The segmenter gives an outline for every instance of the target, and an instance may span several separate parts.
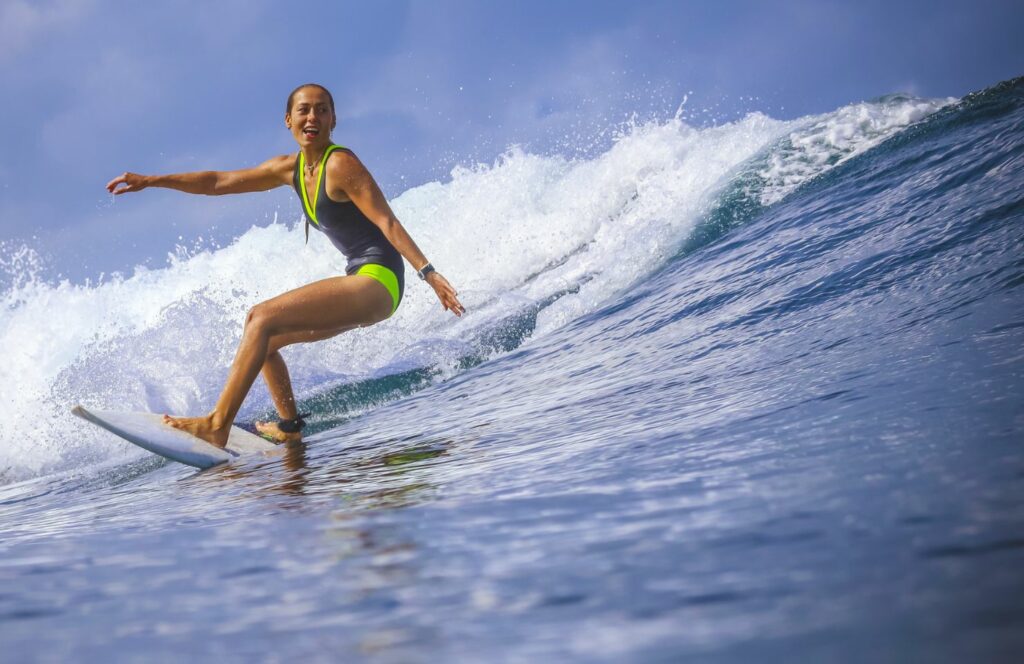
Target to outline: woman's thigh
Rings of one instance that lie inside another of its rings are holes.
[[[325,340],[354,328],[355,327],[347,327],[343,328],[325,330],[296,332],[273,335],[269,342],[268,355],[290,345],[302,343],[307,343]]]
[[[356,275],[324,279],[287,292],[257,305],[252,309],[247,323],[257,322],[271,337],[273,346],[281,347],[293,343],[323,339],[347,330],[380,322],[390,315],[392,306],[390,295],[377,282],[365,277]]]

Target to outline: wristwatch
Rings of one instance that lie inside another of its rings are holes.
[[[435,269],[429,261],[427,264],[417,271],[417,274],[420,279],[425,281],[427,277],[431,272],[435,272]]]

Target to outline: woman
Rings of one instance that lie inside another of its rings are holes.
[[[278,423],[256,423],[262,435],[281,442],[301,440],[302,417],[297,411],[289,377],[280,349],[291,344],[327,339],[352,328],[372,325],[391,316],[400,303],[404,287],[403,255],[435,292],[444,308],[459,316],[465,311],[454,289],[442,275],[436,272],[395,216],[371,175],[351,151],[332,144],[330,135],[337,121],[331,92],[316,83],[299,86],[287,99],[285,123],[300,147],[298,154],[274,157],[254,168],[221,172],[212,171],[150,176],[126,173],[107,183],[107,190],[117,195],[160,186],[188,193],[214,195],[262,191],[292,184],[304,206],[307,242],[310,223],[322,231],[349,261],[345,276],[328,278],[296,289],[256,305],[247,315],[242,339],[223,390],[212,412],[202,417],[188,418],[164,416],[165,422],[220,447],[225,447],[233,420],[258,374],[262,372],[281,419]]]

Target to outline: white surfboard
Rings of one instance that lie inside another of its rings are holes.
[[[139,412],[90,411],[78,404],[72,409],[72,413],[146,450],[172,460],[198,468],[207,468],[245,456],[276,449],[277,445],[233,425],[230,431],[226,448],[219,448],[188,433],[164,424],[160,414]]]

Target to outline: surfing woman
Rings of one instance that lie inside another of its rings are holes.
[[[307,242],[310,223],[325,234],[348,259],[346,276],[332,277],[297,288],[254,306],[247,315],[242,338],[226,382],[212,413],[192,418],[163,416],[166,423],[223,448],[235,417],[258,374],[262,373],[281,419],[275,423],[256,423],[262,435],[281,442],[300,440],[304,421],[297,410],[287,368],[279,350],[288,345],[327,339],[350,329],[372,325],[391,316],[401,303],[404,287],[403,256],[435,292],[445,310],[461,315],[464,310],[453,287],[432,266],[395,216],[370,173],[352,152],[331,142],[331,133],[337,122],[333,97],[323,85],[305,84],[293,91],[286,102],[285,124],[300,147],[297,154],[277,156],[253,168],[233,171],[213,171],[147,176],[127,172],[107,183],[107,190],[116,195],[140,191],[148,187],[162,187],[193,194],[217,195],[263,191],[282,186],[293,186],[302,203],[306,221]]]

